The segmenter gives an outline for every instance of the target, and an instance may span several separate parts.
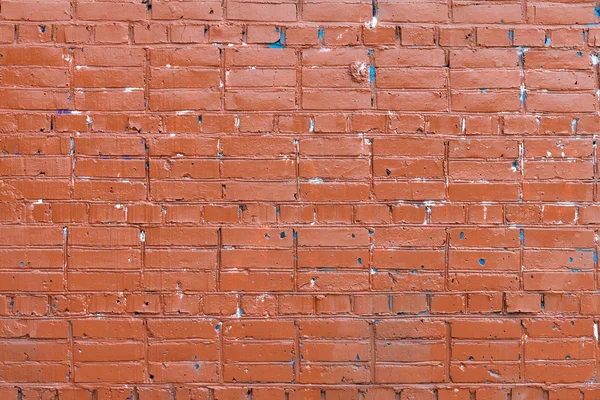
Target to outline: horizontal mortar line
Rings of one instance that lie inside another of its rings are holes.
[[[416,322],[424,319],[429,320],[448,320],[448,322],[470,320],[498,320],[502,321],[511,320],[537,320],[548,321],[555,317],[560,317],[560,313],[546,315],[539,313],[515,313],[501,314],[489,312],[489,313],[457,314],[414,314],[404,313],[400,315],[376,315],[336,314],[301,315],[297,316],[279,315],[276,321],[287,322],[310,320],[322,321],[324,315],[329,318],[337,321],[341,320],[349,322],[356,321],[363,321],[367,322],[380,321],[410,320]],[[173,314],[159,315],[140,313],[138,320],[179,319],[183,320],[208,321],[223,320],[229,322],[262,322],[273,317],[263,316],[250,316],[246,317],[211,315],[204,316],[200,315],[183,315]],[[92,321],[135,321],[128,315],[105,315],[101,316],[85,315],[63,315],[58,313],[47,317],[31,316],[27,315],[19,316],[1,316],[0,320],[19,320],[44,321],[53,320]],[[569,315],[565,318],[561,317],[563,321],[578,320],[595,320],[599,318],[595,314],[585,315],[577,314]],[[474,341],[477,337],[469,338]],[[590,333],[589,337],[594,336]]]
[[[583,231],[600,227],[600,223],[594,223],[577,225],[573,224],[543,223],[534,224],[530,223],[500,224],[453,223],[390,223],[321,223],[317,224],[305,223],[257,223],[251,224],[229,223],[201,223],[197,222],[175,223],[101,223],[95,224],[85,223],[55,222],[52,226],[46,223],[30,224],[17,223],[11,224],[0,224],[0,227],[45,228],[57,230],[63,226],[71,228],[109,228],[131,230],[138,228],[227,228],[234,229],[256,229],[261,230],[291,228],[304,231],[319,230],[325,230],[333,228],[348,228],[345,230],[376,228],[408,228],[424,228],[428,230],[440,230],[448,228],[482,230],[496,228],[496,230],[517,230],[523,228],[542,231],[553,230],[568,230]],[[58,243],[36,245],[42,247],[62,245],[62,241]],[[312,245],[316,247],[344,247],[341,245]],[[4,245],[0,244],[0,248],[15,246],[20,245]],[[174,246],[186,247],[186,244],[174,244]],[[202,247],[215,247],[216,245],[207,244]],[[90,246],[98,246],[98,244],[90,244]],[[163,248],[170,245],[164,243]],[[126,245],[122,247],[134,247]],[[150,246],[161,246],[160,244]],[[23,246],[30,246],[28,243]],[[236,204],[235,202],[226,204]],[[480,206],[482,204],[474,203]]]
[[[575,297],[579,296],[598,295],[596,291],[588,289],[573,291],[563,290],[559,291],[551,290],[530,290],[524,291],[515,289],[479,290],[467,291],[463,290],[451,291],[427,291],[423,290],[407,291],[359,291],[355,292],[341,291],[306,292],[302,291],[271,292],[259,291],[204,291],[182,290],[175,292],[171,290],[151,291],[139,289],[128,291],[78,291],[73,293],[80,295],[118,296],[139,295],[178,295],[180,292],[185,295],[195,296],[210,295],[253,296],[273,295],[278,296],[287,296],[306,295],[310,296],[333,295],[364,296],[370,296],[374,295],[385,296],[419,295],[426,296],[444,296],[451,295],[456,296],[485,295],[505,293],[510,294],[546,294],[550,293],[571,294]],[[4,290],[0,293],[8,296],[13,295],[17,297],[22,296],[53,296],[72,293],[65,290],[57,292],[39,291],[10,291]],[[455,313],[433,312],[437,315],[442,314],[449,317],[473,314],[486,316],[509,315],[531,315],[531,313],[521,313],[517,312],[509,313],[499,311],[489,312],[475,312]],[[376,317],[380,314],[350,312],[339,316],[344,316],[350,314]],[[406,312],[397,313],[407,316],[431,315],[418,312]],[[564,311],[544,311],[542,315],[561,315]],[[278,314],[284,317],[302,316],[302,313]],[[184,314],[170,313],[160,315],[165,317]],[[76,314],[69,317],[86,317],[86,315]],[[104,312],[102,316],[110,316],[115,314]],[[207,317],[212,316],[222,316],[219,314],[206,314]],[[578,311],[573,311],[568,314],[573,313],[581,315]],[[259,314],[253,318],[262,318]],[[396,314],[392,310],[388,314]],[[143,313],[152,315],[157,313]],[[592,317],[596,314],[588,314]],[[128,314],[124,310],[123,314]],[[202,315],[199,311],[198,315]]]

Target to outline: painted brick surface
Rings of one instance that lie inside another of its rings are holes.
[[[178,1],[156,0],[67,1],[1,0],[0,11],[0,399],[5,400],[521,400],[600,399],[598,232],[600,225],[597,136],[600,132],[598,54],[600,42],[600,3],[583,0],[460,1],[438,0],[232,0]]]

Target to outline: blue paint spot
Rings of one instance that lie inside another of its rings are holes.
[[[286,236],[285,232],[281,232],[280,234],[280,238],[282,238],[282,239],[286,237]]]
[[[196,370],[199,370],[200,367],[199,364],[195,364],[194,366]]]
[[[270,239],[270,236],[267,234],[266,234],[263,236],[267,239]]]
[[[202,117],[202,115],[199,115],[198,118],[198,123],[201,124],[203,122]]]
[[[581,57],[582,56],[582,52],[580,51],[578,51],[577,54],[578,57]]]
[[[460,232],[459,237],[459,239],[463,239],[464,237],[464,232]]]
[[[324,29],[320,27],[318,30],[318,39],[321,43],[324,39]]]
[[[598,263],[598,253],[596,249],[594,249],[593,252],[593,261],[594,263]]]
[[[42,25],[40,26],[39,27],[41,32],[44,33],[46,29],[46,26]]]
[[[595,14],[596,18],[600,18],[600,7],[598,6],[596,6],[595,9]]]
[[[481,266],[484,266],[485,264],[485,260],[482,258],[481,257],[478,261]]]
[[[525,242],[525,238],[524,231],[523,229],[520,229],[520,236],[521,246],[524,246]]]
[[[294,229],[293,234],[293,238],[296,239],[297,239],[298,236],[296,231]]]
[[[517,165],[517,161],[513,161],[512,163],[512,167],[516,169],[518,164]]]
[[[65,115],[71,114],[71,111],[69,110],[63,109],[59,109],[58,111],[57,109],[57,114],[62,115],[64,114]]]
[[[578,273],[580,270],[578,268],[574,268],[573,270],[572,268],[572,272]]]
[[[370,85],[373,86],[375,82],[376,76],[376,72],[375,67],[374,65],[370,65],[370,69],[369,67],[370,73]]]
[[[510,29],[512,30],[508,30],[508,38],[510,42],[511,40],[511,43],[514,39],[514,30]]]
[[[220,325],[216,325],[215,328],[216,331],[219,331],[220,329]]]
[[[360,360],[360,358],[358,354],[356,356],[356,360]]]
[[[357,259],[358,263],[358,264],[362,264],[362,259],[360,257]]]
[[[269,47],[272,48],[284,48],[285,46],[285,41],[286,37],[285,35],[285,31],[282,29],[277,28],[276,31],[279,32],[280,36],[279,40],[276,41],[276,42],[268,44]]]
[[[527,49],[528,48],[520,48],[518,49],[519,63],[520,65],[524,65],[524,54]]]
[[[546,46],[550,46],[551,44],[551,38],[547,35],[545,35],[545,39],[544,44]]]
[[[570,263],[574,262],[573,261],[573,257],[570,257],[569,260]]]
[[[374,54],[374,50],[373,49],[369,49],[368,51],[368,55],[370,55]]]

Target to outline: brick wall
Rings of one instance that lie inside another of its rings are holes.
[[[243,0],[169,1],[1,0],[0,13],[0,400],[523,400],[600,399],[598,232],[600,216],[598,177],[600,2],[571,0],[472,1],[414,0]]]

